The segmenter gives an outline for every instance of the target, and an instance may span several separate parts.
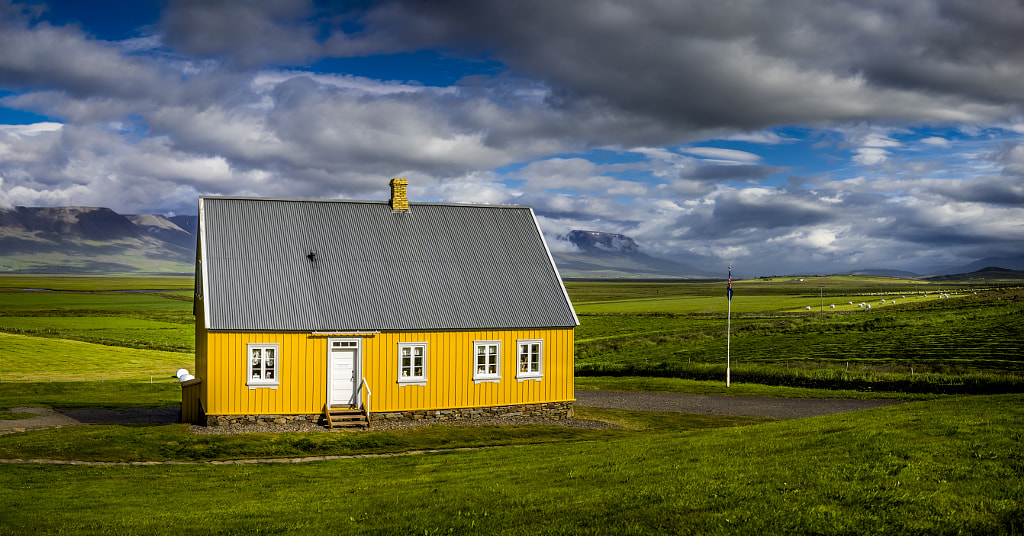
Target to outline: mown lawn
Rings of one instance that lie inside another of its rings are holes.
[[[0,358],[0,382],[19,381],[48,382],[97,382],[111,380],[149,380],[151,376],[155,382],[174,379],[175,371],[180,368],[194,369],[194,354],[148,350],[102,345],[78,341],[0,333],[0,345],[3,349]]]
[[[1012,534],[1024,531],[1024,484],[1021,480],[1024,413],[1021,394],[949,398],[816,418],[719,429],[674,431],[668,427],[587,440],[390,457],[349,459],[293,464],[98,466],[0,465],[0,511],[5,513],[0,533],[236,534],[241,533],[378,534]]]

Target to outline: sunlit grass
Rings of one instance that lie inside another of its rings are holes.
[[[943,399],[814,418],[737,427],[677,431],[651,417],[636,430],[623,429],[605,438],[428,454],[287,464],[103,466],[0,465],[0,511],[5,512],[0,534],[110,533],[177,534],[190,527],[204,533],[411,534],[1011,534],[1024,530],[1024,486],[1020,478],[1024,399],[1019,395]],[[321,436],[238,437],[225,440],[254,452],[277,449],[317,450],[333,441]],[[185,450],[178,427],[159,427],[134,444],[145,449]],[[101,444],[110,427],[94,427],[92,443]],[[116,434],[106,442],[125,442]]]
[[[194,368],[194,355],[185,353],[145,350],[99,345],[85,342],[0,333],[0,381],[32,381],[36,382],[61,381],[146,380],[153,378],[160,381],[172,378],[178,368]]]
[[[193,275],[181,276],[109,276],[87,275],[22,275],[0,274],[0,289],[39,289],[71,291],[115,291],[138,290],[191,290],[195,284]]]

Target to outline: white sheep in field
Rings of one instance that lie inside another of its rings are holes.
[[[810,306],[806,306],[806,310],[809,310],[807,311],[811,310],[811,307]]]
[[[830,304],[830,307],[831,309],[835,309],[835,305],[834,304]]]

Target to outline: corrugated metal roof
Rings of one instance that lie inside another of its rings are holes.
[[[299,200],[225,197],[200,198],[202,269],[209,330],[299,331],[489,329],[576,326],[578,322],[530,208],[519,206],[410,203],[410,212],[393,212],[387,202]]]

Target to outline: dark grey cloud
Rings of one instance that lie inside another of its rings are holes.
[[[818,225],[839,219],[837,212],[811,199],[804,199],[784,195],[780,192],[774,191],[765,195],[753,195],[740,191],[717,196],[712,212],[697,213],[702,216],[699,220],[688,222],[689,231],[687,236],[692,237],[713,238],[724,237],[744,229],[768,230]]]
[[[1019,176],[991,175],[967,180],[939,180],[927,181],[920,187],[913,190],[920,195],[939,195],[951,202],[962,202],[981,203],[999,206],[1024,207],[1024,177]]]
[[[368,38],[398,43],[406,47],[443,46],[469,54],[492,54],[519,74],[547,81],[564,102],[611,108],[691,129],[724,127],[754,129],[776,124],[880,119],[889,120],[966,121],[1017,113],[1024,93],[1024,69],[1021,24],[1024,8],[1015,1],[821,2],[813,0],[766,1],[678,2],[599,0],[584,2],[454,0],[437,2],[390,2],[374,8],[366,18]]]
[[[748,181],[758,181],[780,173],[786,172],[789,168],[771,165],[724,165],[703,164],[682,170],[680,176],[684,178],[711,181],[743,180]]]
[[[163,77],[163,73],[149,62],[124,56],[117,51],[86,38],[81,31],[73,27],[54,27],[44,22],[33,25],[28,16],[4,16],[0,14],[0,87],[18,90],[26,90],[58,88],[63,93],[78,97],[102,95],[108,98],[124,98],[131,99],[146,98],[163,87],[177,85]]]
[[[227,59],[230,64],[242,68],[258,67],[263,65],[304,63],[320,53],[316,37],[319,27],[310,19],[316,12],[311,0],[270,0],[258,2],[240,2],[229,0],[174,0],[168,2],[160,22],[167,44],[184,54],[199,57],[218,57]]]

